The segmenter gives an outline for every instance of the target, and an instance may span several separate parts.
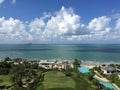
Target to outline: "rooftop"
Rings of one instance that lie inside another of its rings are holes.
[[[107,71],[116,71],[116,68],[109,66],[107,67],[102,68]]]

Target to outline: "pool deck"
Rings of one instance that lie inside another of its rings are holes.
[[[120,89],[116,84],[112,83],[107,79],[105,78],[96,71],[95,70],[96,75],[95,73],[94,78],[101,81],[110,83],[118,90],[120,90]]]
[[[105,78],[101,77],[100,77],[96,75],[94,75],[94,78],[101,81],[108,82],[110,81]]]
[[[120,90],[120,89],[116,84],[112,83],[113,86],[118,90]]]
[[[81,64],[82,67],[86,67],[90,69],[91,69],[97,66],[96,64],[92,64],[94,65],[90,64],[89,65],[87,64]]]

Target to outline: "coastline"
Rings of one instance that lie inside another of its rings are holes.
[[[82,63],[86,63],[93,64],[120,64],[120,60],[119,62],[115,61],[88,61],[90,60],[87,61],[81,60]]]
[[[72,60],[73,61],[69,60],[63,59],[65,60],[59,59],[48,59],[50,60],[44,59],[27,59],[21,58],[11,59],[8,57],[6,57],[6,58],[0,61],[0,62],[4,62],[5,59],[5,62],[14,64],[15,65],[19,65],[27,63],[31,64],[29,65],[36,64],[40,67],[44,68],[45,69],[49,69],[47,70],[52,69],[57,69],[61,71],[62,69],[66,70],[68,68],[74,68],[74,63],[72,63],[77,61],[79,64],[80,63],[79,66],[77,67],[81,66],[82,67],[86,67],[90,69],[94,69],[94,67],[101,67],[105,65],[105,66],[107,65],[109,66],[111,64],[120,64],[120,63],[112,62],[100,62],[88,61],[77,60],[79,59],[75,60],[77,59],[74,60],[76,61]],[[111,83],[111,82],[99,74],[98,73],[93,76],[95,79],[110,83]],[[120,90],[119,87],[118,88],[116,84],[114,84],[114,88],[115,87],[118,89],[116,90]],[[95,71],[94,71],[95,73],[97,72]],[[80,61],[81,61],[81,63],[79,62]]]
[[[73,64],[74,60],[62,59],[29,59],[21,58],[17,58],[21,61],[19,62],[23,61],[21,62],[30,62],[28,63],[35,62],[37,63],[42,62],[51,62],[49,63],[53,62],[52,63],[58,62],[61,63],[68,62],[71,66],[72,67],[73,67],[72,62]],[[107,66],[111,64],[115,64],[113,65],[118,64],[120,64],[120,62],[115,62],[111,61],[109,62],[105,62],[91,61],[87,61],[79,60],[77,61],[81,61],[81,65],[82,67],[86,67],[90,69],[95,68],[93,67],[98,67],[103,65],[107,65]],[[4,60],[5,59],[0,59],[0,62],[3,62]],[[12,59],[14,63],[14,61],[16,59]]]
[[[81,64],[86,65],[100,65],[107,64],[105,65],[114,64],[120,64],[120,61],[116,62],[117,61],[107,61],[109,62],[105,61],[97,61],[83,60],[78,59],[76,60],[81,61]],[[28,58],[19,58],[27,61],[42,61],[40,60],[45,61],[43,60],[48,61],[64,61],[73,62],[75,59],[70,60],[72,59],[34,59],[30,58],[32,59]],[[0,61],[2,61],[6,58],[2,59],[0,59]],[[15,59],[17,58],[10,58],[14,60]]]

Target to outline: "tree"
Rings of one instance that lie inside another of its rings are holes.
[[[6,61],[4,62],[11,61],[11,58],[7,57],[3,60]]]
[[[117,74],[111,74],[108,78],[110,79],[112,83],[117,82],[115,81],[119,80],[119,78]]]
[[[80,61],[76,59],[75,59],[73,63],[74,68],[77,72],[77,67],[80,67],[81,61]]]
[[[36,63],[34,64],[32,64],[31,67],[33,69],[38,69],[39,67],[40,66]]]
[[[6,62],[1,62],[0,65],[0,74],[8,75],[6,74],[8,74],[11,67],[11,64]]]

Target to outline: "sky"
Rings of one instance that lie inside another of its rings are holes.
[[[47,44],[58,43],[62,44],[67,43],[71,44],[78,43],[76,44],[87,43],[101,43],[99,44],[105,43],[110,44],[108,43],[116,44],[120,43],[120,1],[118,0],[0,0],[0,44],[13,44],[26,43]]]

